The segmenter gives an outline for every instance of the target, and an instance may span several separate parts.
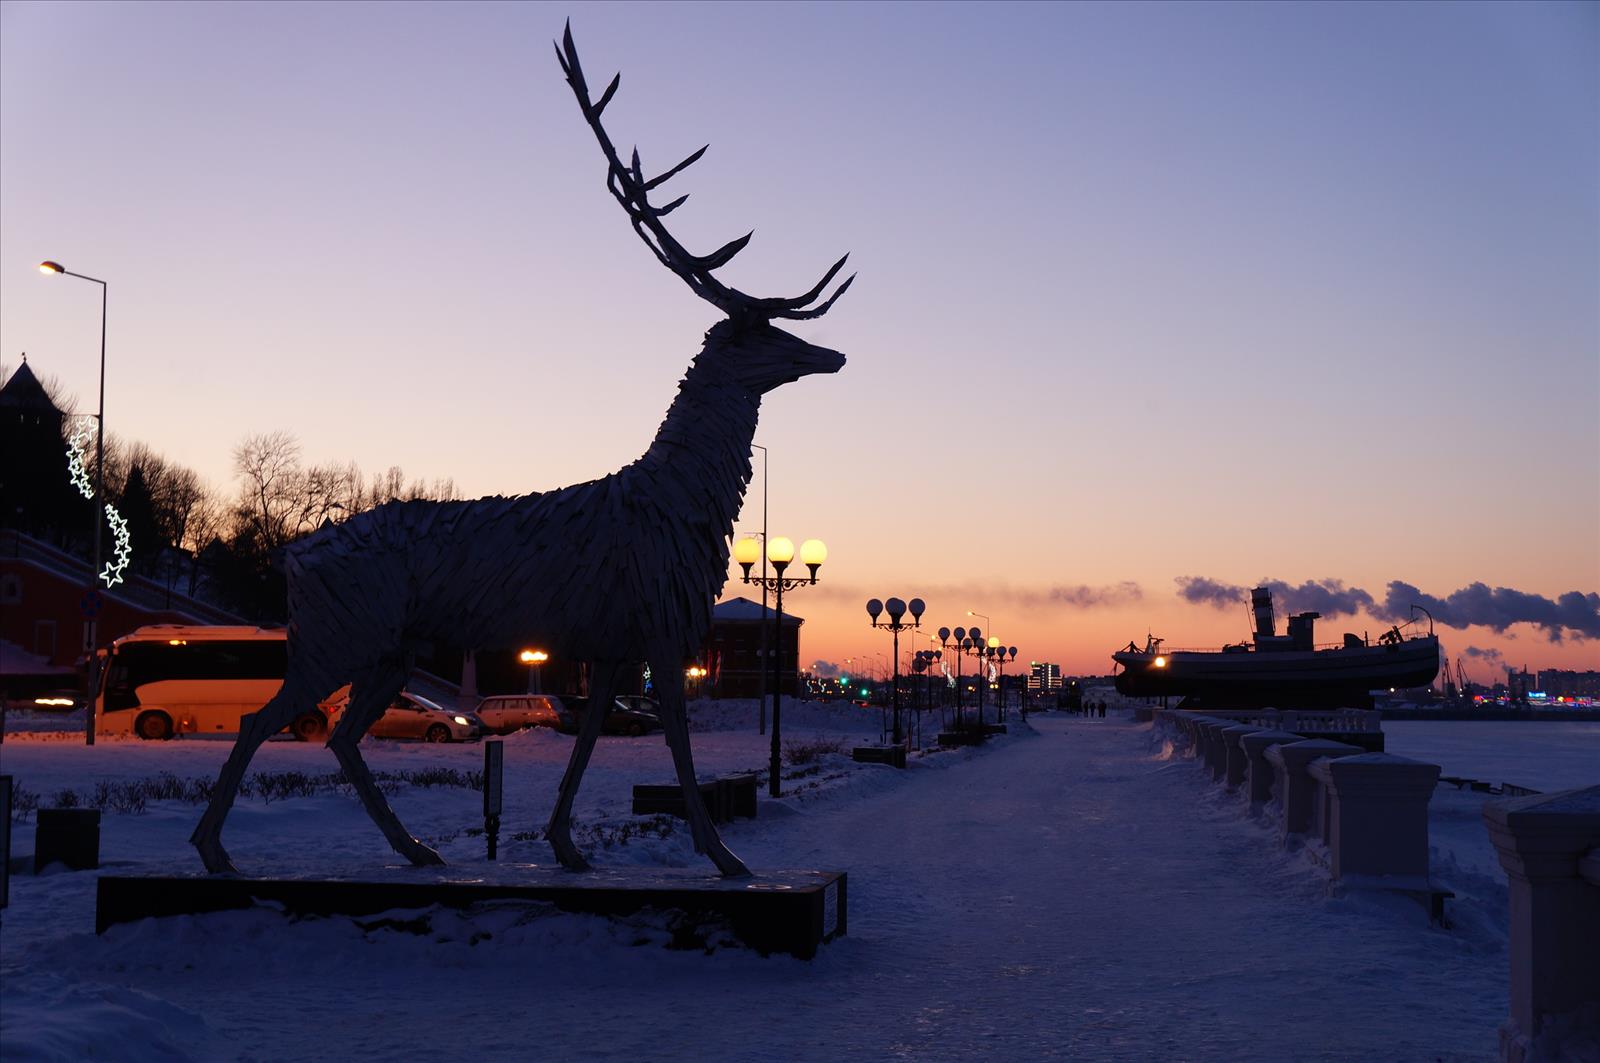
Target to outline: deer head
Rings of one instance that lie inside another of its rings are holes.
[[[698,367],[714,366],[730,381],[758,395],[811,373],[836,372],[846,361],[842,353],[810,344],[771,324],[774,319],[800,320],[821,317],[851,285],[853,274],[820,303],[816,302],[847,261],[848,254],[840,258],[807,293],[794,297],[757,298],[725,285],[712,272],[729,262],[753,237],[752,231],[703,256],[692,255],[672,235],[661,220],[688,200],[687,194],[659,206],[650,202],[649,193],[702,157],[709,145],[703,146],[663,174],[646,178],[636,146],[625,166],[600,119],[620,85],[620,73],[613,78],[597,102],[591,99],[568,22],[556,53],[585,118],[597,138],[608,165],[607,188],[626,213],[635,232],[661,263],[681,278],[697,294],[728,316],[709,331]]]

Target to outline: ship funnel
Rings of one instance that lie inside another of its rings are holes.
[[[1270,589],[1266,587],[1257,587],[1251,591],[1251,599],[1255,622],[1255,633],[1258,638],[1269,638],[1275,636],[1275,620]]]

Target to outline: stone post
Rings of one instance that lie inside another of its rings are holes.
[[[1600,882],[1596,882],[1596,848],[1600,846],[1600,786],[1487,803],[1483,810],[1485,823],[1509,882],[1510,934],[1510,1017],[1500,1030],[1501,1058],[1516,1063],[1535,1058],[1565,1058],[1557,1041],[1600,1040]]]
[[[1353,756],[1317,759],[1309,767],[1309,774],[1320,783],[1327,800],[1321,820],[1323,839],[1330,850],[1332,876],[1339,881],[1372,880],[1360,884],[1429,889],[1428,808],[1441,768],[1388,753],[1364,753]]]
[[[1318,786],[1306,770],[1313,760],[1325,757],[1347,757],[1363,753],[1359,747],[1321,739],[1311,739],[1269,746],[1264,755],[1274,770],[1274,783],[1281,809],[1280,822],[1280,836],[1286,840],[1290,836],[1304,833],[1308,829],[1313,797]]]
[[[1302,741],[1299,736],[1286,731],[1272,730],[1258,730],[1240,737],[1239,742],[1244,751],[1246,763],[1245,777],[1247,784],[1243,789],[1251,806],[1263,805],[1271,800],[1274,777],[1273,767],[1265,758],[1266,751],[1271,746]]]
[[[1243,783],[1247,766],[1246,755],[1240,743],[1243,737],[1263,729],[1253,724],[1235,724],[1221,729],[1219,735],[1223,744],[1224,780],[1226,789],[1230,792],[1237,790]]]
[[[1226,766],[1226,750],[1220,736],[1220,729],[1232,725],[1231,721],[1207,717],[1203,717],[1195,723],[1201,736],[1201,747],[1205,765],[1213,780],[1220,780],[1225,776]]]

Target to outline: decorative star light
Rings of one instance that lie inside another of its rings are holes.
[[[86,468],[86,456],[90,435],[88,419],[80,419],[68,441],[68,457],[69,473],[73,485],[85,499],[92,499],[95,493]]]
[[[114,536],[114,560],[108,562],[100,574],[101,579],[105,581],[107,587],[113,586],[122,581],[123,571],[128,564],[131,557],[131,539],[126,522],[111,503],[105,506],[105,514]]]

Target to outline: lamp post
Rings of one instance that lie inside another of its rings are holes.
[[[703,696],[703,682],[708,670],[697,665],[692,665],[685,670],[686,678],[692,681],[696,699]]]
[[[966,630],[966,636],[960,639],[959,646],[962,653],[973,655],[978,662],[977,703],[977,722],[980,729],[983,724],[983,711],[984,691],[987,681],[983,668],[983,660],[986,647],[982,635],[981,629],[975,627]]]
[[[901,631],[918,629],[926,604],[919,598],[914,598],[908,603],[898,598],[891,597],[885,603],[873,597],[865,605],[871,619],[871,627],[880,628],[879,616],[887,612],[888,620],[882,625],[891,632],[893,643],[893,668],[891,694],[892,716],[893,721],[892,738],[893,745],[902,745],[904,741],[900,710],[898,638]],[[911,623],[904,623],[902,619],[909,609]]]
[[[965,628],[959,627],[953,630],[941,627],[938,632],[943,650],[947,639],[954,650],[957,663],[955,716],[955,730],[960,731],[964,724],[964,695],[962,677],[962,669],[964,653],[962,643],[967,641],[967,633]]]
[[[750,536],[735,544],[734,555],[743,570],[744,583],[760,583],[763,587],[772,589],[776,594],[774,624],[776,633],[772,654],[773,699],[769,775],[769,795],[775,798],[780,796],[780,724],[783,592],[804,585],[816,585],[818,570],[827,557],[826,546],[819,540],[813,539],[803,542],[800,551],[801,560],[809,569],[809,577],[786,578],[784,573],[796,554],[792,540],[782,537],[767,540],[765,556],[776,574],[772,576],[752,577],[750,573],[760,551],[760,544]]]
[[[71,276],[98,284],[102,287],[102,310],[96,452],[96,499],[93,507],[92,566],[89,575],[84,612],[92,611],[101,569],[101,507],[105,506],[104,491],[104,393],[107,302],[107,283],[102,280],[67,270],[57,262],[47,260],[38,264],[41,273]],[[95,705],[100,683],[100,658],[97,652],[97,620],[92,616],[85,620],[85,647],[89,655],[89,704],[86,716],[86,745],[93,745],[95,737]]]
[[[530,694],[542,693],[542,664],[548,660],[548,654],[541,650],[525,649],[519,655],[519,660],[529,666],[529,671],[526,692]]]
[[[1017,651],[1017,647],[1000,647],[998,639],[992,639],[995,649],[995,657],[999,664],[999,679],[1001,720],[1005,720],[1006,706],[1006,691],[1004,683],[1004,667],[1008,660],[1015,661]],[[1026,718],[1026,706],[1024,700],[1019,705],[1019,712]]]

